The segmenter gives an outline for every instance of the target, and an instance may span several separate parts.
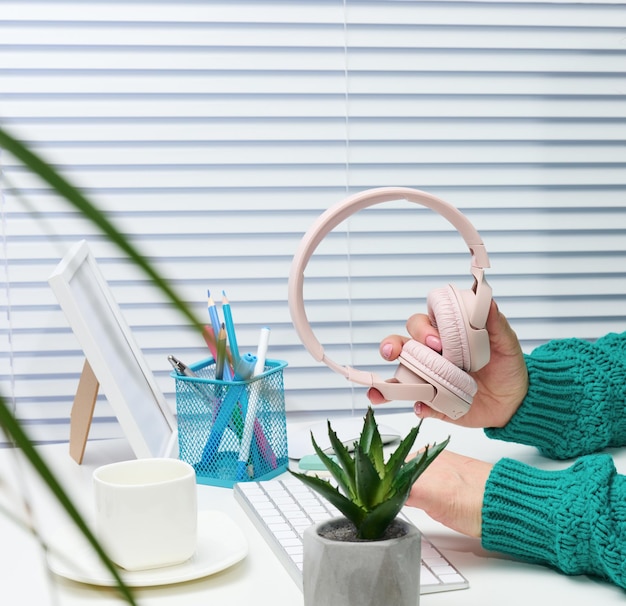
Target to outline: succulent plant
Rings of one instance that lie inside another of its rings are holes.
[[[330,456],[323,452],[311,435],[314,450],[336,482],[336,486],[326,479],[295,472],[290,472],[324,497],[355,525],[358,539],[374,541],[381,539],[408,499],[412,486],[418,478],[447,445],[449,440],[426,447],[412,459],[407,459],[421,428],[422,421],[410,431],[385,462],[382,441],[372,408],[369,407],[365,416],[363,428],[358,441],[355,441],[353,455],[344,445],[328,421],[328,433],[334,456]]]

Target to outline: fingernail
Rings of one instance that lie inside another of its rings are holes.
[[[414,412],[417,417],[420,417],[422,412],[422,406],[421,402],[416,402],[414,405]]]
[[[382,346],[381,352],[382,356],[386,359],[389,359],[392,353],[393,349],[392,345],[388,343]]]
[[[428,335],[425,340],[425,344],[432,349],[438,352],[441,352],[442,348],[442,344],[440,339],[439,338],[432,335]]]

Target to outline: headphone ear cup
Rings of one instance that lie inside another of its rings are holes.
[[[409,340],[403,345],[402,357],[398,360],[404,364],[403,358],[417,369],[422,377],[430,383],[431,379],[436,386],[442,386],[467,402],[471,403],[477,391],[477,385],[474,379],[468,374],[438,353],[419,342],[414,340]]]
[[[463,318],[458,299],[451,285],[431,291],[428,295],[427,300],[428,313],[431,323],[439,332],[442,344],[442,355],[454,365],[466,371],[470,369],[470,347]]]

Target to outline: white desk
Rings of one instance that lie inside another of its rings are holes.
[[[595,603],[605,606],[624,603],[625,593],[612,585],[584,577],[569,577],[539,566],[516,562],[482,549],[479,541],[462,536],[432,521],[420,511],[407,508],[407,514],[469,580],[470,589],[422,596],[421,606],[481,606],[504,603],[508,606],[544,604],[558,595],[559,601],[573,605]],[[229,569],[203,579],[180,584],[134,590],[139,604],[166,606],[252,604],[259,606],[296,606],[303,603],[302,594],[234,499],[231,490],[201,485],[198,489],[200,509],[222,509],[236,522],[248,538],[250,551],[244,560]],[[26,604],[76,606],[91,603],[105,605],[122,603],[115,589],[84,585],[46,574],[45,559],[39,546],[0,513],[0,603],[15,605]],[[40,450],[87,516],[91,515],[91,472],[99,465],[133,457],[126,440],[89,441],[83,465],[79,466],[70,459],[65,444],[43,446]],[[469,430],[433,421],[425,421],[418,441],[420,445],[452,436],[450,450],[492,461],[508,456],[550,469],[565,466],[541,458],[530,448],[488,440],[480,430]],[[25,463],[16,468],[12,451],[2,450],[0,454],[0,504],[7,502],[6,487],[25,486],[35,507],[35,514],[43,535],[55,532],[65,521],[64,515],[50,499],[44,488],[30,479],[25,483],[24,478],[31,475]],[[412,413],[386,416],[383,422],[405,432],[416,420]],[[622,473],[626,472],[626,453],[615,453],[616,462]],[[298,423],[306,423],[308,419],[299,418]]]

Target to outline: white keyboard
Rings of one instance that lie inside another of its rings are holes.
[[[234,486],[234,494],[236,499],[272,548],[295,582],[302,588],[303,549],[302,538],[305,529],[311,524],[341,515],[336,509],[302,482],[290,475],[284,475],[279,478],[261,482],[249,482],[239,483]],[[469,588],[469,583],[429,540],[422,535],[421,594]]]

